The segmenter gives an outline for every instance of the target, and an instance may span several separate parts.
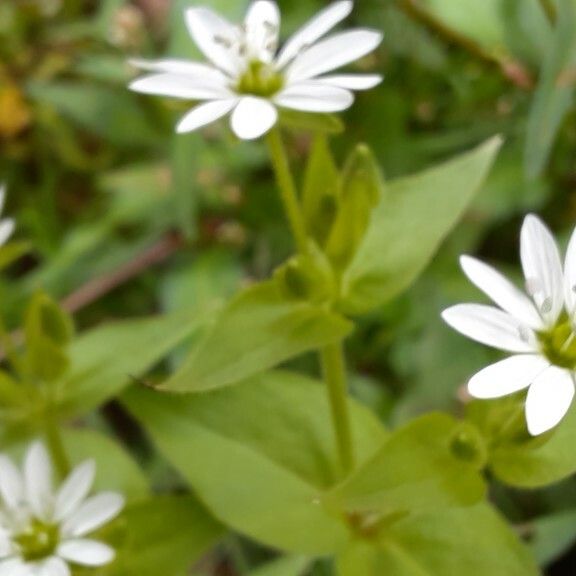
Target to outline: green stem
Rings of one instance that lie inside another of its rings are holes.
[[[275,171],[280,191],[281,197],[288,220],[299,251],[303,254],[307,253],[308,247],[306,227],[300,207],[295,183],[290,168],[288,157],[280,132],[278,128],[274,128],[267,134],[267,141],[273,166]]]
[[[45,435],[48,447],[54,464],[59,475],[62,480],[66,478],[70,472],[71,468],[70,465],[63,442],[61,434],[57,424],[51,414],[47,413],[45,416]]]
[[[354,455],[347,392],[346,371],[342,344],[338,343],[323,348],[320,352],[323,375],[328,393],[340,459],[344,473],[348,474],[354,467]],[[285,211],[300,254],[308,253],[308,236],[288,158],[279,129],[275,128],[268,133],[267,141],[272,161],[278,182]]]
[[[340,342],[328,346],[322,349],[321,354],[322,371],[327,387],[331,406],[332,416],[341,463],[344,473],[348,474],[354,467],[355,460],[354,456],[351,427],[347,394],[346,373],[343,346]]]

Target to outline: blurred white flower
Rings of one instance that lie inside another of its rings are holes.
[[[177,126],[178,133],[190,132],[231,114],[231,127],[238,137],[248,140],[262,136],[276,123],[278,116],[277,107],[320,113],[338,112],[350,107],[354,99],[352,90],[368,90],[381,82],[381,75],[325,75],[371,53],[382,41],[382,33],[373,30],[359,29],[337,33],[325,39],[326,34],[349,15],[353,6],[353,1],[339,1],[323,10],[292,36],[279,51],[280,13],[275,1],[257,0],[251,4],[242,25],[236,26],[207,8],[199,7],[187,9],[185,15],[189,33],[210,63],[170,59],[149,62],[140,60],[133,61],[134,66],[152,73],[133,82],[130,87],[134,91],[203,102],[185,115]]]
[[[112,561],[115,555],[114,550],[105,544],[85,537],[91,532],[98,529],[117,515],[124,505],[123,497],[115,493],[102,493],[88,498],[95,474],[95,465],[93,461],[87,461],[75,468],[59,490],[54,491],[52,481],[52,465],[48,454],[42,443],[33,443],[26,455],[21,472],[9,457],[0,454],[0,576],[71,576],[70,564],[88,567],[102,566]]]
[[[11,219],[7,218],[7,219],[0,220],[0,246],[6,243],[10,237],[13,233],[15,228],[15,222]],[[4,185],[0,185],[0,216],[2,212],[5,204],[6,189]]]
[[[563,269],[559,252],[554,239],[547,227],[534,215],[525,217],[521,233],[521,258],[527,294],[517,288],[493,268],[471,257],[462,256],[461,265],[468,278],[500,307],[464,303],[443,311],[443,318],[450,326],[472,339],[492,347],[509,352],[513,355],[485,368],[472,377],[468,385],[470,394],[477,398],[497,398],[528,388],[525,407],[528,430],[533,436],[548,431],[560,422],[570,407],[575,392],[576,356],[576,230],[572,234]]]

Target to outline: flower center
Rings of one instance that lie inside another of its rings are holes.
[[[236,91],[241,94],[248,94],[267,98],[272,96],[280,91],[284,84],[284,77],[271,66],[258,60],[252,60],[249,63],[245,72],[241,76],[236,86]]]
[[[572,323],[565,319],[559,323],[549,332],[539,334],[538,337],[544,354],[550,361],[554,365],[572,370],[576,370],[576,336]]]
[[[56,550],[59,540],[59,531],[58,526],[44,523],[37,519],[33,519],[27,529],[19,534],[14,539],[15,543],[19,546],[22,556],[27,562],[36,561],[51,556]]]

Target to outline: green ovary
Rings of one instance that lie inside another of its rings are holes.
[[[549,332],[539,334],[539,340],[544,354],[550,361],[554,365],[572,370],[576,370],[576,336],[571,321],[563,321],[558,324]]]
[[[14,540],[20,548],[24,560],[31,562],[43,559],[54,554],[58,545],[59,539],[59,531],[57,526],[47,524],[35,519],[32,522],[28,529],[15,537]]]
[[[241,94],[248,94],[265,98],[270,97],[279,92],[284,87],[284,80],[282,75],[265,63],[256,60],[251,62],[245,72],[240,78],[236,87],[237,92]]]

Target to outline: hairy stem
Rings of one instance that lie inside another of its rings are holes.
[[[352,438],[352,434],[347,393],[346,372],[343,347],[341,343],[326,346],[321,352],[321,359],[323,375],[329,395],[333,421],[342,469],[346,475],[354,468],[355,461]]]
[[[307,234],[305,224],[300,207],[295,183],[290,168],[288,157],[280,132],[278,128],[274,128],[268,133],[267,138],[268,147],[278,183],[281,197],[286,215],[288,219],[299,252],[305,254],[308,249]]]

